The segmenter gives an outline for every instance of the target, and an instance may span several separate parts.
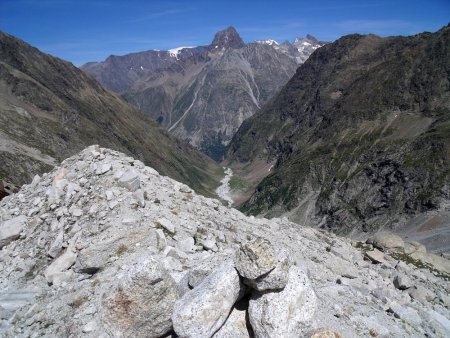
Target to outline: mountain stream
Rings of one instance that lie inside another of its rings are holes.
[[[225,168],[224,166],[225,172],[224,170],[225,176],[221,181],[221,185],[216,189],[216,192],[219,197],[220,198],[228,203],[228,206],[232,206],[233,202],[232,198],[231,197],[231,192],[230,185],[229,185],[231,177],[233,176],[233,172],[231,168]]]

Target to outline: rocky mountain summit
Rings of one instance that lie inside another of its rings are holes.
[[[17,193],[4,198],[0,203],[0,335],[4,337],[275,337],[418,337],[448,337],[450,333],[449,262],[436,260],[429,264],[410,257],[417,252],[433,261],[433,255],[427,255],[422,247],[385,234],[378,234],[366,244],[353,242],[330,233],[298,225],[287,220],[248,217],[216,200],[198,195],[188,186],[161,175],[155,170],[124,154],[96,146],[92,146],[67,159],[49,173],[37,176]]]
[[[44,53],[17,38],[6,33],[0,32],[0,162],[0,178],[18,186],[29,182],[35,174],[42,174],[64,159],[80,151],[91,144],[98,143],[107,147],[131,154],[165,174],[191,185],[196,191],[206,193],[213,191],[216,183],[215,172],[219,169],[214,162],[187,144],[173,137],[150,118],[124,100],[118,95],[104,89],[99,83],[70,63]]]
[[[129,101],[147,113],[179,138],[187,140],[213,158],[220,159],[225,147],[243,121],[254,114],[263,104],[269,101],[291,77],[300,63],[304,62],[314,50],[325,44],[310,36],[304,39],[297,39],[293,44],[286,42],[280,45],[276,43],[245,43],[232,26],[216,34],[211,44],[206,46],[179,48],[167,51],[157,51],[153,50],[120,56],[110,56],[105,61],[87,63],[80,68],[91,74],[105,87],[121,94]]]
[[[342,233],[373,232],[381,228],[394,228],[399,225],[416,227],[420,226],[424,230],[436,230],[434,238],[444,235],[449,241],[450,169],[450,83],[448,75],[450,67],[450,25],[434,33],[424,33],[406,37],[399,36],[383,38],[373,35],[348,35],[319,49],[309,57],[279,94],[255,115],[244,122],[230,143],[227,158],[234,172],[246,178],[259,173],[242,208],[245,212],[270,216],[288,215],[291,220],[312,224]],[[430,212],[440,213],[432,220],[423,214]]]

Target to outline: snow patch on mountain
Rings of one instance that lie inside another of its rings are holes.
[[[271,46],[275,45],[279,45],[280,44],[276,41],[272,39],[269,39],[265,40],[259,40],[255,42],[261,44],[266,44]]]
[[[181,46],[183,47],[179,47],[168,50],[169,53],[171,57],[174,57],[178,59],[178,54],[184,49],[188,49],[195,48],[195,46]]]

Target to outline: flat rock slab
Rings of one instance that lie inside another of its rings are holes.
[[[67,249],[64,253],[52,262],[47,268],[45,272],[45,276],[49,284],[53,284],[54,278],[60,274],[60,273],[65,271],[69,269],[75,262],[77,257],[76,253],[69,249]]]
[[[25,227],[27,222],[27,217],[23,215],[10,219],[0,224],[0,249],[7,245],[13,241],[19,239],[21,233]]]
[[[374,251],[367,251],[365,254],[365,255],[368,259],[374,263],[381,263],[385,262],[385,260],[383,252],[382,252],[377,249],[372,250]]]

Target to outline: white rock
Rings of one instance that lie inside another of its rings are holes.
[[[161,218],[157,220],[157,224],[158,224],[168,231],[170,233],[174,234],[175,232],[175,227],[172,223],[172,222],[165,218]]]
[[[207,250],[210,250],[215,252],[218,251],[218,248],[216,244],[216,241],[211,239],[206,239],[201,241],[201,245]]]
[[[374,263],[381,263],[385,262],[385,260],[383,252],[382,252],[377,249],[372,250],[374,251],[367,251],[364,255]]]
[[[195,250],[195,241],[193,237],[185,237],[184,239],[178,240],[176,246],[178,249],[188,253],[196,251]]]
[[[255,292],[252,296],[249,306],[249,317],[250,323],[255,333],[256,337],[303,337],[305,334],[304,330],[308,323],[314,316],[317,304],[317,298],[308,278],[304,272],[296,266],[292,266],[289,271],[289,278],[288,283],[282,291],[276,292]]]
[[[39,205],[41,203],[41,199],[38,197],[37,197],[33,200],[32,204],[35,206]]]
[[[73,208],[71,212],[74,217],[81,217],[83,215],[83,211],[79,208],[75,208],[77,207]]]
[[[111,201],[114,197],[114,195],[113,191],[109,190],[108,190],[106,191],[105,192],[105,196],[107,201]]]
[[[144,194],[142,190],[140,188],[133,193],[133,196],[137,203],[141,208],[144,208],[146,203],[145,202]]]
[[[172,257],[179,260],[184,261],[189,258],[188,257],[187,254],[173,247],[169,246],[168,246],[164,249],[163,254],[164,255],[168,257]]]
[[[94,320],[92,320],[87,323],[87,324],[83,326],[82,331],[84,333],[89,333],[95,331],[97,328],[97,322]]]
[[[103,163],[96,171],[96,175],[102,175],[106,173],[112,169],[112,167],[111,163]]]
[[[104,329],[110,336],[119,337],[158,337],[164,335],[172,329],[171,317],[174,304],[178,296],[176,283],[173,279],[159,264],[155,259],[151,258],[140,259],[136,257],[133,264],[117,276],[116,280],[112,286],[105,289],[101,298],[100,318]]]
[[[53,242],[52,243],[47,253],[47,255],[53,258],[57,257],[60,252],[61,252],[64,240],[64,231],[61,227],[57,236]]]
[[[183,184],[179,189],[180,192],[185,193],[192,193],[192,189],[188,187],[189,186]]]
[[[9,220],[8,220],[0,224],[0,249],[7,245],[13,241],[18,239],[20,237],[20,233],[24,230],[27,222],[27,217],[22,215]]]
[[[129,170],[122,175],[118,181],[118,185],[127,189],[133,192],[140,188],[140,181],[139,174],[134,170]]]
[[[204,279],[203,282],[194,289],[188,292],[179,300],[175,303],[174,312],[172,317],[174,330],[178,336],[195,338],[210,337],[221,327],[226,320],[233,305],[239,297],[242,286],[238,275],[233,265],[229,263],[221,266]]]
[[[408,289],[413,286],[412,282],[408,277],[400,275],[396,275],[394,278],[393,283],[396,288],[401,290],[405,290]]]
[[[75,253],[69,248],[60,256],[57,259],[53,261],[51,265],[48,266],[45,272],[45,276],[49,284],[53,284],[53,280],[57,274],[58,275],[61,272],[63,272],[67,270],[75,263],[77,256],[77,254]]]
[[[33,178],[33,179],[30,185],[33,187],[35,187],[40,183],[41,179],[39,175],[35,175]]]
[[[183,266],[181,262],[177,259],[173,257],[169,256],[167,257],[165,257],[162,262],[165,269],[169,271],[183,271]]]
[[[382,250],[389,249],[399,249],[404,247],[404,242],[401,238],[401,237],[392,233],[385,231],[380,231],[367,241],[368,243],[372,244],[377,248]]]
[[[167,241],[164,233],[161,229],[157,229],[155,233],[156,233],[156,238],[157,248],[158,250],[162,250],[166,247],[167,243]]]
[[[404,320],[412,325],[420,325],[422,321],[421,317],[419,315],[416,310],[408,306],[398,304],[394,302],[390,305],[389,311],[393,313],[395,317]]]

